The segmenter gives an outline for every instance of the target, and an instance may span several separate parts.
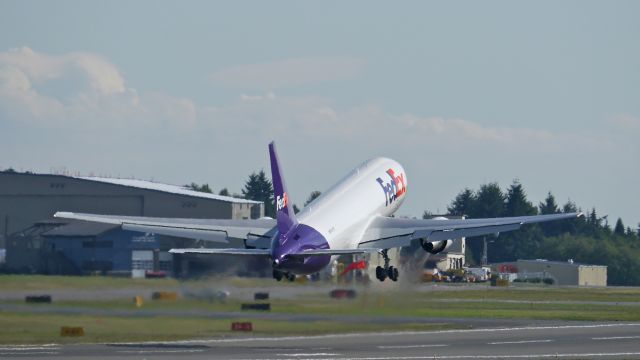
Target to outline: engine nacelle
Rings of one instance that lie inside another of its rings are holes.
[[[437,254],[448,249],[453,243],[453,241],[449,239],[445,240],[430,242],[425,239],[420,239],[420,243],[423,249],[427,252],[431,254]]]
[[[423,249],[427,252],[431,254],[437,254],[448,249],[452,245],[453,241],[449,239],[445,240],[430,242],[425,239],[420,239],[420,243]],[[445,217],[439,216],[432,219],[433,220],[449,220]]]

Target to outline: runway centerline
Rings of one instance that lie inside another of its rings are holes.
[[[500,345],[515,344],[519,344],[540,343],[547,343],[555,341],[551,339],[545,339],[541,340],[532,340],[512,341],[494,342],[490,342],[486,344],[493,345]]]

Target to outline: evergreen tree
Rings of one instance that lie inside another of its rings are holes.
[[[219,195],[224,196],[230,196],[230,194],[227,188],[224,188],[220,190]]]
[[[568,213],[577,212],[578,210],[576,204],[569,199],[565,205],[563,205],[563,209],[562,212],[564,213]]]
[[[294,214],[295,214],[299,213],[300,209],[298,208],[296,204],[294,204],[293,207]]]
[[[265,216],[275,217],[275,209],[273,189],[272,183],[267,177],[264,171],[262,170],[259,172],[250,174],[248,179],[245,184],[244,188],[242,189],[242,193],[245,199],[263,202],[265,207]]]
[[[616,222],[614,230],[614,234],[622,236],[626,235],[625,234],[625,228],[621,218],[618,218]]]
[[[193,182],[192,183],[184,186],[185,188],[190,189],[196,191],[208,193],[212,193],[212,191],[208,184],[199,185]]]
[[[561,212],[556,202],[555,198],[549,190],[547,197],[546,197],[544,202],[540,202],[538,206],[540,214],[544,215],[551,214],[555,214]],[[540,224],[545,236],[556,236],[562,233],[561,225],[556,222],[546,222]]]
[[[312,191],[307,199],[304,204],[305,207],[309,205],[310,203],[321,195],[321,192],[316,190],[317,191]]]
[[[540,214],[544,215],[549,214],[555,214],[560,212],[560,210],[556,202],[555,198],[549,190],[547,197],[546,197],[544,202],[540,202],[538,208],[539,206],[539,210]]]
[[[634,231],[632,230],[630,226],[627,226],[626,231],[626,236],[631,237],[629,238],[634,238],[636,235]]]
[[[515,260],[522,258],[526,258],[532,254],[537,252],[543,237],[539,228],[535,225],[528,225],[515,232],[508,232],[504,234],[500,234],[492,248],[492,252],[489,254],[492,262]],[[506,196],[504,216],[527,216],[537,214],[537,208],[528,200],[523,186],[518,180],[514,180],[511,186],[508,188]]]
[[[423,212],[422,219],[431,219],[433,217],[433,213],[431,211],[427,210],[426,210]]]
[[[504,216],[520,216],[535,215],[537,214],[537,210],[532,203],[527,200],[525,191],[522,185],[518,180],[514,180],[512,184],[507,191]]]
[[[584,216],[580,217],[582,218],[564,220],[557,223],[556,225],[559,229],[559,234],[565,233],[576,234],[580,231],[584,231],[588,226]],[[582,211],[576,206],[576,204],[569,199],[562,207],[562,213],[573,213]]]
[[[475,206],[472,207],[469,215],[475,218],[485,218],[500,217],[504,215],[505,201],[505,197],[498,184],[494,182],[494,183],[485,184],[481,185],[476,197]]]
[[[472,213],[472,209],[475,205],[476,197],[472,190],[466,187],[463,191],[458,194],[451,204],[447,209],[449,214],[459,216],[467,215],[468,216]]]
[[[468,215],[472,218],[490,218],[503,216],[505,205],[505,197],[498,184],[494,182],[494,183],[485,184],[481,185],[479,190],[476,193],[475,199]],[[476,263],[480,263],[483,245],[482,237],[478,237],[474,238],[470,238],[466,245],[477,258],[475,259]],[[485,236],[488,240],[495,239],[494,235]]]
[[[588,222],[590,225],[596,228],[600,226],[601,219],[598,219],[595,207],[594,207],[590,213],[589,215]]]

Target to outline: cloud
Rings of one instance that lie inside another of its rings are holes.
[[[134,131],[163,130],[170,137],[176,128],[187,134],[210,134],[211,139],[225,142],[242,141],[250,134],[261,142],[287,134],[294,138],[322,141],[356,143],[369,148],[388,142],[390,138],[402,139],[397,146],[411,146],[417,143],[439,149],[455,149],[488,146],[513,149],[533,147],[548,151],[613,146],[605,139],[595,140],[586,134],[563,134],[541,129],[500,127],[491,127],[466,119],[388,113],[373,103],[340,108],[330,99],[314,96],[278,96],[272,91],[240,95],[235,102],[201,107],[189,98],[172,96],[158,91],[140,94],[128,85],[120,70],[106,59],[98,55],[85,52],[73,52],[57,55],[43,54],[24,47],[0,53],[0,113],[10,121],[51,127],[75,129],[82,126],[87,134],[104,135],[109,128],[120,134],[124,128]],[[278,62],[234,67],[217,74],[228,80],[256,80],[264,85],[275,86],[343,78],[353,75],[362,65],[362,61],[352,58],[325,57],[282,60]],[[622,126],[637,126],[638,119],[626,115],[613,119]]]
[[[84,75],[91,89],[102,94],[113,94],[125,92],[124,80],[119,71],[115,66],[96,54],[81,52],[75,52],[59,55],[51,55],[38,53],[27,47],[16,48],[0,54],[0,65],[4,70],[12,69],[15,76],[19,73],[36,84],[63,77],[65,73],[75,70]],[[21,90],[28,90],[32,85],[23,82]]]
[[[607,139],[586,133],[567,133],[531,128],[485,126],[480,123],[466,119],[431,116],[419,116],[412,114],[395,114],[386,112],[374,103],[344,108],[337,107],[331,99],[309,96],[281,96],[270,92],[265,94],[242,95],[237,102],[216,108],[216,114],[205,121],[217,127],[225,129],[225,138],[244,139],[249,132],[265,139],[276,138],[285,134],[292,138],[309,139],[358,144],[367,147],[372,147],[376,144],[386,144],[392,139],[401,147],[411,147],[418,143],[425,147],[450,150],[486,147],[528,151],[533,148],[540,152],[581,151],[584,147],[596,151],[610,148],[615,145]]]
[[[270,62],[240,65],[227,68],[214,73],[211,78],[214,83],[225,87],[258,90],[272,90],[311,84],[352,79],[361,73],[366,63],[363,59],[352,57],[315,57],[291,58]]]
[[[640,118],[632,116],[631,114],[626,113],[613,116],[609,121],[614,125],[624,130],[629,130],[636,131],[640,130]]]
[[[36,123],[42,126],[57,126],[61,124],[94,126],[108,124],[123,126],[133,123],[146,124],[168,122],[189,126],[195,124],[196,114],[195,104],[190,99],[173,97],[159,93],[152,93],[139,95],[135,89],[127,87],[124,77],[116,66],[99,55],[85,52],[73,52],[57,55],[44,54],[25,47],[0,53],[0,114],[12,121]]]

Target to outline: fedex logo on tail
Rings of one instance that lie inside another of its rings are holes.
[[[288,197],[286,191],[281,198],[281,196],[277,196],[276,199],[276,207],[278,211],[281,210],[287,206],[288,202]]]
[[[385,207],[392,203],[396,200],[406,192],[404,174],[396,175],[393,169],[389,169],[385,172],[389,177],[390,181],[386,182],[379,177],[376,179],[382,188],[386,198],[386,202]]]

